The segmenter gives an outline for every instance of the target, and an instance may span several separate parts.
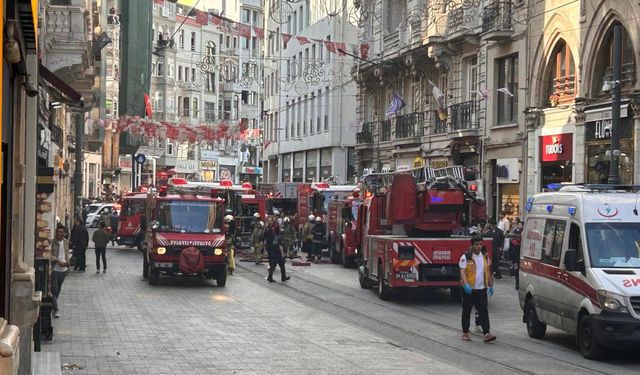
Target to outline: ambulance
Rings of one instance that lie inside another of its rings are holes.
[[[526,216],[521,249],[519,299],[528,334],[531,338],[543,339],[548,325],[576,336],[577,346],[585,357],[591,359],[605,359],[608,349],[637,348],[640,343],[640,220],[638,205],[640,186],[618,185],[571,185],[559,187],[558,191],[538,194],[528,199],[525,206]]]

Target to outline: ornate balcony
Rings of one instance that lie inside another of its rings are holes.
[[[447,40],[451,41],[460,40],[464,40],[467,36],[476,35],[479,31],[481,9],[479,0],[459,0],[450,2],[447,6]]]
[[[404,139],[418,137],[422,137],[424,134],[424,128],[426,117],[426,112],[416,112],[396,117],[395,120],[395,140]]]
[[[429,114],[430,120],[430,124],[432,125],[430,134],[434,135],[439,134],[446,134],[447,132],[447,125],[446,116],[444,119],[440,118],[437,111],[430,111]]]
[[[387,120],[380,122],[379,133],[380,141],[382,142],[386,142],[391,140],[391,120]]]
[[[511,1],[494,1],[492,5],[485,7],[482,18],[482,23],[483,39],[495,41],[502,41],[508,39],[512,36],[513,32],[511,16],[512,6]]]
[[[362,125],[362,130],[356,134],[356,140],[357,144],[370,144],[374,142],[374,131],[378,126],[380,122],[367,122]]]
[[[479,108],[477,100],[471,100],[462,103],[454,104],[449,107],[450,119],[448,137],[451,138],[459,138],[471,136],[479,136],[479,131],[478,110]]]

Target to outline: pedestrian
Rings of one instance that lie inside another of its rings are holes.
[[[225,215],[224,219],[226,226],[225,238],[226,242],[227,252],[227,256],[228,272],[232,275],[235,270],[235,254],[234,254],[236,234],[236,227],[234,217],[231,215]]]
[[[515,289],[518,290],[519,288],[519,272],[520,256],[522,236],[523,224],[517,217],[514,226],[514,228],[510,234],[510,247],[509,252],[511,263],[511,273],[515,280]]]
[[[74,226],[71,235],[71,243],[73,248],[73,252],[75,257],[75,265],[74,270],[78,270],[80,272],[85,272],[86,266],[86,250],[88,246],[89,240],[89,236],[84,221],[81,216],[77,216],[75,220]]]
[[[87,223],[86,222],[88,215],[88,205],[85,205],[82,209],[81,213],[83,221],[83,222]]]
[[[105,208],[101,214],[100,217],[100,221],[104,223],[106,228],[110,226],[110,215],[111,211],[109,208]]]
[[[264,248],[264,237],[265,233],[264,222],[259,221],[256,225],[252,232],[250,239],[251,245],[255,258],[255,264],[258,265],[262,263],[262,259]]]
[[[472,340],[469,333],[471,309],[475,306],[479,316],[483,334],[483,341],[486,343],[496,340],[496,336],[490,333],[490,323],[488,311],[488,296],[493,296],[493,279],[490,270],[491,262],[486,252],[482,252],[482,245],[483,241],[482,237],[478,235],[474,235],[471,239],[471,247],[462,256],[459,261],[460,275],[464,291],[463,295],[462,328],[463,333],[462,338],[463,342]]]
[[[315,223],[311,231],[313,237],[312,244],[312,250],[313,254],[312,257],[315,263],[319,263],[321,259],[321,254],[323,247],[325,239],[326,230],[323,222],[321,217],[317,216],[315,219]]]
[[[283,282],[289,280],[290,278],[286,273],[285,265],[282,253],[281,237],[277,223],[273,218],[269,218],[267,226],[265,230],[264,238],[269,260],[269,267],[267,280],[270,282],[276,282],[273,278],[273,272],[275,271],[276,265],[280,268],[281,274],[281,279]]]
[[[308,215],[308,221],[304,225],[302,231],[303,247],[303,251],[307,254],[307,258],[311,261],[312,253],[312,244],[313,236],[311,231],[315,222],[315,215]]]
[[[295,229],[291,222],[289,217],[285,217],[283,220],[283,230],[284,252],[286,257],[292,260],[293,256],[293,250],[295,243],[297,240],[297,234]]]
[[[68,273],[68,269],[70,257],[70,242],[64,237],[66,229],[61,225],[56,226],[55,239],[52,243],[50,259],[53,264],[53,269],[51,275],[51,289],[54,318],[59,318],[58,298],[60,294],[62,285]]]
[[[502,232],[503,236],[503,241],[501,247],[501,255],[500,259],[508,259],[508,252],[510,244],[509,238],[507,238],[507,234],[511,231],[512,228],[511,219],[504,214],[501,214],[499,222],[497,224],[497,228]]]
[[[258,223],[262,221],[260,214],[257,212],[253,214],[253,220],[251,226],[252,230],[256,228],[258,225]]]
[[[502,248],[504,241],[504,237],[503,233],[496,225],[495,219],[490,219],[485,229],[484,237],[488,237],[492,239],[492,258],[495,260],[492,264],[492,270],[493,276],[497,279],[502,279],[500,267],[500,256]]]
[[[111,243],[113,247],[116,244],[117,238],[119,219],[118,213],[116,210],[112,210],[111,213],[110,219],[111,235]]]
[[[96,259],[96,273],[99,274],[100,272],[100,258],[102,258],[103,268],[103,273],[106,273],[107,269],[106,252],[106,248],[110,240],[110,234],[107,232],[105,223],[101,221],[99,224],[99,229],[94,232],[92,236],[92,240],[94,243]]]

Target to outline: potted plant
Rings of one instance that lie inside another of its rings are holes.
[[[560,95],[554,93],[549,96],[549,100],[551,107],[556,107],[559,103],[560,99]]]

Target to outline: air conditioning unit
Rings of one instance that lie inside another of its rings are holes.
[[[162,7],[161,12],[161,16],[166,18],[169,17],[170,13],[169,8],[167,7]]]

